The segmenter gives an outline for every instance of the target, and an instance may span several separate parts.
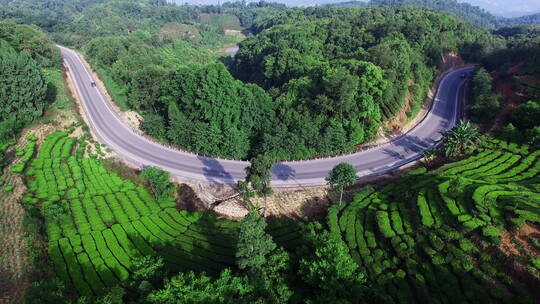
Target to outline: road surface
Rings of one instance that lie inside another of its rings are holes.
[[[170,148],[150,140],[136,133],[120,119],[98,87],[91,86],[93,79],[79,55],[70,49],[60,47],[62,55],[72,77],[81,104],[92,129],[101,141],[126,160],[140,167],[154,166],[170,172],[174,176],[182,180],[193,182],[235,183],[245,177],[244,169],[248,162],[207,157]],[[346,155],[302,161],[282,162],[276,164],[272,173],[272,187],[293,187],[322,185],[326,183],[325,178],[335,165],[344,162],[354,165],[359,171],[358,177],[382,174],[419,159],[423,151],[434,146],[441,137],[441,133],[452,128],[459,119],[462,111],[463,89],[467,80],[460,76],[465,71],[470,72],[474,68],[468,67],[447,74],[440,83],[437,95],[430,111],[422,121],[408,133],[390,142],[364,151]]]

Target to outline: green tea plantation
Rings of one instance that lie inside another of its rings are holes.
[[[22,200],[24,204],[40,207],[45,219],[49,246],[48,251],[57,275],[69,286],[74,286],[80,295],[98,295],[106,289],[127,280],[133,272],[133,261],[143,256],[155,255],[163,258],[168,269],[174,271],[194,270],[209,273],[218,273],[225,267],[235,267],[236,233],[239,224],[233,221],[219,220],[212,216],[197,212],[191,213],[175,209],[175,203],[172,199],[159,202],[143,187],[109,172],[97,158],[83,158],[87,142],[68,136],[68,132],[56,132],[47,136],[37,155],[28,165],[21,163],[19,170],[24,171],[29,190]],[[269,231],[280,245],[293,248],[300,235],[298,229],[291,222],[277,221],[269,225]]]
[[[411,172],[397,181],[377,189],[367,188],[355,195],[351,203],[343,206],[335,205],[329,211],[328,224],[333,236],[345,242],[353,258],[367,274],[369,285],[381,288],[380,294],[386,303],[532,303],[532,293],[536,293],[539,282],[538,256],[525,252],[521,258],[527,266],[525,279],[517,280],[512,276],[499,246],[501,233],[514,230],[528,223],[540,223],[540,178],[540,151],[530,151],[527,146],[510,145],[499,141],[491,141],[467,159],[446,165],[429,173],[423,168]]]

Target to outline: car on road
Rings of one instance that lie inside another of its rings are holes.
[[[96,83],[95,82],[91,82],[91,85],[92,87],[96,87]]]
[[[464,79],[465,78],[467,78],[468,74],[467,72],[462,72],[464,73],[461,73],[460,77]]]

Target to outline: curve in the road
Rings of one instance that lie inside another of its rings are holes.
[[[174,176],[187,181],[204,181],[222,183],[233,183],[245,177],[244,169],[248,162],[207,157],[170,148],[150,140],[136,133],[122,121],[99,89],[90,85],[94,81],[83,60],[78,54],[68,48],[60,47],[62,55],[67,66],[84,111],[92,129],[102,142],[127,160],[141,167],[154,166],[169,171]],[[343,162],[350,163],[359,170],[359,176],[374,175],[387,172],[419,159],[422,152],[436,144],[442,136],[443,132],[449,130],[456,124],[461,112],[461,102],[466,79],[461,77],[462,72],[472,72],[472,66],[451,72],[444,76],[440,84],[434,101],[428,114],[419,124],[406,134],[390,142],[360,152],[332,157],[302,161],[282,162],[276,164],[272,173],[272,186],[277,187],[292,187],[321,185],[326,183],[325,178],[330,170],[336,165]]]

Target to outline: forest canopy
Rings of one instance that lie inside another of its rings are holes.
[[[246,12],[251,9],[272,11],[271,17],[245,20],[254,33],[241,43],[234,59],[217,61],[217,56],[205,50],[204,32],[202,41],[165,40],[150,31],[137,31],[130,35],[98,37],[90,41],[84,49],[93,65],[113,88],[113,94],[124,106],[141,112],[144,118],[141,128],[153,137],[170,144],[204,154],[239,159],[247,159],[259,154],[270,153],[281,159],[294,159],[348,152],[373,138],[383,123],[407,107],[410,118],[417,113],[426,97],[444,52],[457,52],[474,61],[502,46],[502,41],[487,32],[445,15],[426,10],[415,10],[411,8],[327,8],[291,9],[280,12],[281,7],[254,7],[241,10],[233,6],[227,9]]]
[[[227,3],[222,6],[170,6],[161,1],[136,0],[80,1],[54,9],[55,0],[46,0],[47,5],[25,0],[33,5],[24,6],[12,1],[4,0],[6,6],[19,22],[33,18],[54,20],[41,25],[48,29],[56,40],[71,46],[80,46],[113,97],[122,109],[134,109],[143,115],[142,130],[156,139],[179,147],[208,155],[239,159],[248,159],[259,154],[270,153],[281,159],[298,159],[349,152],[374,138],[385,122],[405,113],[410,118],[418,113],[437,74],[442,55],[455,51],[470,61],[477,61],[504,46],[503,40],[465,22],[431,10],[403,6],[358,8],[287,8],[274,3]],[[227,42],[226,29],[249,28],[252,33],[239,46],[239,50],[234,58],[221,58],[215,53],[216,47]]]

